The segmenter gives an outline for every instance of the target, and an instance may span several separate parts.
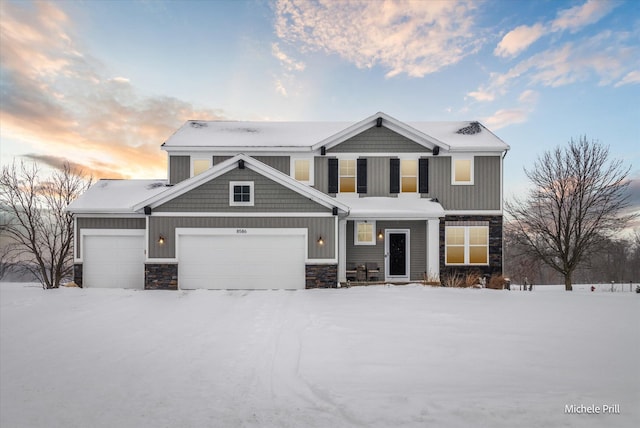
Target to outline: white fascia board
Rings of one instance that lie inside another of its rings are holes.
[[[484,215],[488,216],[503,215],[503,210],[445,210],[445,215]]]
[[[74,213],[74,218],[145,218],[145,214],[132,212],[130,210],[125,212],[114,212],[102,211],[98,212],[92,211],[83,211]]]
[[[258,218],[262,217],[267,218],[323,218],[334,217],[331,212],[154,212],[150,213],[150,217],[218,217],[241,218],[254,217]]]
[[[297,152],[311,152],[311,146],[217,146],[211,145],[209,146],[182,146],[171,148],[163,147],[162,149],[173,155],[188,154],[195,152],[219,152],[227,154],[249,153],[280,152],[284,153]]]

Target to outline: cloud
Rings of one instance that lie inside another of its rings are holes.
[[[498,110],[491,116],[482,119],[484,124],[495,130],[511,125],[519,123],[525,123],[529,115],[533,112],[537,103],[539,97],[539,93],[529,89],[524,91],[519,95],[518,100],[519,105],[515,108]]]
[[[581,6],[576,6],[559,12],[555,20],[551,23],[550,27],[551,31],[558,31],[569,30],[573,32],[587,25],[595,23],[605,16],[618,5],[615,1],[589,0]]]
[[[272,43],[272,52],[273,56],[277,58],[285,67],[289,71],[303,71],[306,67],[305,63],[301,61],[297,61],[284,53],[280,48],[278,43]]]
[[[318,51],[337,55],[361,68],[383,67],[387,69],[387,77],[406,74],[412,77],[422,77],[456,63],[466,56],[478,51],[481,41],[474,29],[473,12],[477,3],[453,0],[433,1],[402,1],[394,2],[356,1],[314,2],[302,0],[278,0],[275,6],[276,17],[275,26],[276,34],[282,41],[296,46],[302,52]]]
[[[616,2],[597,0],[590,0],[582,5],[559,11],[555,19],[547,23],[539,22],[531,26],[524,25],[517,27],[506,34],[505,35],[494,50],[494,55],[501,57],[512,57],[516,56],[525,50],[544,35],[567,30],[572,32],[576,32],[585,26],[595,23],[601,19],[617,6]]]
[[[73,36],[73,24],[57,5],[44,2],[33,4],[3,2],[0,25],[1,65],[0,89],[2,96],[0,129],[3,137],[25,142],[37,148],[39,154],[27,156],[53,166],[62,152],[66,159],[87,169],[97,177],[141,177],[166,174],[166,156],[158,147],[169,135],[188,118],[211,119],[223,117],[222,112],[211,110],[199,110],[190,104],[172,97],[141,97],[125,76],[109,76],[104,65],[78,47]]]
[[[620,80],[613,86],[618,87],[629,84],[639,84],[640,82],[640,71],[636,70],[635,70],[628,73]]]
[[[508,57],[515,56],[527,48],[545,34],[545,27],[540,23],[530,26],[522,25],[507,33],[499,43],[495,49],[494,54],[501,57]]]

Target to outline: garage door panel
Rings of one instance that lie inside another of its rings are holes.
[[[276,288],[295,289],[304,288],[306,240],[304,235],[268,234],[264,235],[208,235],[204,236],[184,235],[179,236],[179,287],[185,289],[199,288],[216,289],[272,289]]]
[[[144,288],[144,235],[85,235],[83,242],[83,286],[91,288],[129,288],[140,289]]]

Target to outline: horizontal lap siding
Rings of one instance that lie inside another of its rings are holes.
[[[373,127],[327,150],[328,153],[387,153],[391,152],[400,153],[398,152],[408,153],[431,152],[429,149],[383,126],[384,127]]]
[[[421,280],[426,269],[426,264],[427,254],[426,243],[427,235],[426,220],[422,221],[377,221],[375,233],[381,230],[392,229],[410,229],[410,278],[413,280]],[[384,266],[385,260],[384,256],[385,244],[384,240],[379,240],[376,236],[376,245],[354,245],[354,221],[347,221],[347,237],[347,263],[377,263],[382,273],[384,273]]]
[[[82,229],[145,229],[145,218],[87,218],[81,217],[76,220],[77,227],[75,240],[77,251],[77,256],[81,258],[81,242],[80,238]]]
[[[426,197],[437,198],[445,210],[501,210],[501,184],[500,180],[501,172],[501,158],[497,156],[475,156],[474,161],[474,185],[451,185],[451,157],[445,156],[430,157],[429,172],[429,193],[422,195]]]
[[[329,212],[329,208],[320,205],[304,196],[273,181],[245,167],[243,170],[235,169],[200,186],[154,209],[154,212],[234,212],[238,213],[261,212]],[[254,206],[230,206],[229,201],[229,181],[254,181]]]
[[[150,241],[149,246],[150,258],[175,258],[175,228],[308,228],[308,256],[312,259],[335,259],[335,217],[329,217],[314,218],[300,217],[276,218],[250,217],[168,217],[152,216],[149,220],[149,231]],[[161,235],[165,237],[165,242],[161,245],[157,243],[157,238]],[[324,245],[320,246],[317,241],[321,235],[324,241]]]

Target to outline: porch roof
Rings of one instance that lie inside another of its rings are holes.
[[[348,219],[426,219],[433,219],[445,216],[445,211],[441,204],[429,198],[419,198],[414,195],[408,198],[401,195],[397,198],[385,197],[368,197],[364,198],[352,197],[336,198],[350,207]]]

